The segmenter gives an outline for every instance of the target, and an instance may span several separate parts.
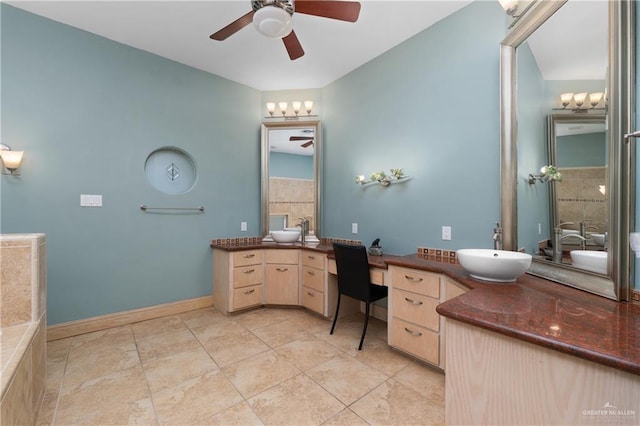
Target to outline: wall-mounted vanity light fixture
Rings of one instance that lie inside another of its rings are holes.
[[[523,10],[518,14],[518,0],[499,0],[499,2],[505,11],[507,15],[511,16],[514,19],[508,28],[509,29],[513,28],[520,19],[537,3],[537,0],[531,0]]]
[[[551,181],[562,181],[564,176],[560,173],[555,166],[551,165],[546,165],[548,166],[543,166],[540,170],[540,174],[535,174],[531,173],[528,180],[529,184],[533,185],[538,181],[545,183]]]
[[[392,175],[388,175],[383,171],[376,172],[372,173],[368,181],[364,175],[356,176],[355,183],[359,184],[363,186],[374,183],[377,183],[381,185],[386,187],[393,183],[403,183],[409,180],[411,176],[406,176],[401,168],[395,169],[390,169]]]
[[[585,112],[591,109],[596,110],[602,110],[606,108],[606,103],[607,101],[604,92],[594,92],[592,93],[583,92],[579,93],[564,93],[560,95],[562,108],[552,108],[555,110],[564,110],[576,112]],[[597,107],[602,104],[604,106]]]
[[[310,101],[299,102],[301,101],[295,101],[291,102],[293,114],[288,114],[289,110],[289,106],[288,102],[282,101],[278,102],[277,105],[280,111],[280,115],[275,114],[276,108],[276,102],[267,102],[266,105],[267,111],[270,115],[264,118],[282,118],[292,120],[298,119],[300,115],[299,115],[304,104],[304,109],[307,113],[306,117],[315,117],[315,115],[311,115],[313,108],[314,102],[309,100]]]
[[[8,173],[3,171],[2,174],[15,176],[20,175],[17,171],[21,164],[24,151],[12,151],[9,146],[0,143],[0,156],[2,160],[4,167],[10,172]]]

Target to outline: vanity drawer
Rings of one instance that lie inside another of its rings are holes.
[[[251,266],[239,267],[233,269],[233,287],[236,288],[244,287],[252,285],[261,284],[263,279],[263,267],[260,265],[253,265]]]
[[[439,301],[426,296],[397,289],[394,288],[392,292],[392,302],[393,316],[420,326],[425,327],[439,333],[440,323],[440,318],[436,310]]]
[[[324,316],[324,294],[311,288],[303,287],[301,297],[303,306],[308,309],[318,313]]]
[[[391,326],[392,340],[392,346],[411,354],[436,365],[439,365],[439,335],[427,329],[393,317]]]
[[[242,266],[262,264],[263,257],[262,250],[249,250],[247,251],[233,252],[233,266],[236,267]]]
[[[316,290],[320,292],[324,292],[324,273],[320,270],[306,266],[303,266],[302,271],[302,285]]]
[[[265,250],[265,259],[267,264],[288,264],[297,265],[299,262],[299,250],[277,249],[273,250]]]
[[[407,268],[394,268],[392,275],[392,284],[394,288],[405,290],[427,296],[432,298],[439,299],[440,295],[440,277],[439,275]]]
[[[248,307],[256,305],[260,305],[262,302],[262,285],[255,285],[257,286],[246,287],[242,288],[234,289],[233,294],[233,306],[234,310],[242,309]]]
[[[324,255],[309,251],[302,251],[301,255],[302,257],[302,265],[322,270],[324,270],[324,260],[325,256]]]

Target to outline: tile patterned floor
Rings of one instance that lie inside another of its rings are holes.
[[[386,343],[386,323],[371,319],[363,351],[357,351],[363,317],[359,315],[339,320],[334,336],[329,334],[330,322],[300,309],[261,309],[228,317],[210,308],[114,328],[48,343],[48,368],[47,389],[37,424],[69,425],[74,424],[109,425],[121,424],[198,425],[444,425],[444,375],[390,349]]]

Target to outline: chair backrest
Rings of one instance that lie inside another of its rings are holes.
[[[368,259],[365,246],[358,246],[335,243],[333,243],[337,270],[338,285],[340,293],[347,295],[361,301],[367,301],[370,297],[370,273]]]

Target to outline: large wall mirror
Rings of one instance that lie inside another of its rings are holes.
[[[262,124],[261,133],[262,180],[261,184],[262,234],[266,241],[270,240],[269,232],[289,228],[298,228],[302,218],[309,219],[309,229],[308,242],[318,241],[320,235],[321,211],[320,187],[321,183],[321,127],[319,121],[285,121],[283,122],[266,122]]]
[[[635,218],[633,184],[635,167],[633,146],[623,136],[632,131],[635,98],[634,41],[635,33],[634,2],[569,0],[565,1],[539,1],[506,37],[501,47],[501,217],[504,232],[503,249],[523,250],[535,256],[529,273],[617,300],[629,300],[633,270],[628,239]],[[590,111],[588,102],[581,112],[562,107],[559,95],[564,92],[605,92],[605,98]],[[552,164],[564,175],[562,181],[530,182],[530,174],[539,173],[540,167]],[[586,265],[570,257],[571,250],[595,252],[606,263],[595,268],[590,260]],[[559,241],[560,255],[552,256],[553,244]]]

